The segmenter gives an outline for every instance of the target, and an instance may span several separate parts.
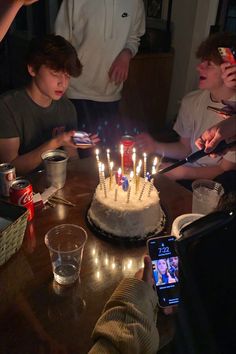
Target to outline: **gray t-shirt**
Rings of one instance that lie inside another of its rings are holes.
[[[0,138],[6,138],[19,137],[20,141],[19,156],[33,150],[62,132],[77,129],[77,120],[75,108],[71,102],[66,97],[62,97],[59,101],[53,101],[49,107],[45,108],[38,105],[32,100],[24,89],[10,91],[0,96],[0,116],[1,120],[0,133]]]

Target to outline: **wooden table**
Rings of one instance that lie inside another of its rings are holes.
[[[58,204],[55,208],[48,207],[37,211],[34,220],[28,225],[23,244],[19,252],[0,268],[0,328],[1,334],[0,353],[19,354],[50,353],[48,347],[44,344],[48,341],[60,348],[65,348],[69,354],[82,354],[87,353],[92,344],[90,337],[95,324],[106,302],[121,279],[126,276],[133,275],[140,267],[142,263],[142,257],[146,250],[145,246],[133,247],[119,246],[96,237],[88,228],[86,222],[86,214],[95,188],[98,182],[95,159],[89,158],[68,163],[68,173],[66,185],[58,194],[76,204],[76,208]],[[79,224],[88,231],[88,240],[85,247],[80,280],[73,287],[64,288],[53,282],[53,275],[48,251],[44,243],[44,236],[47,231],[54,226],[63,223],[70,223]],[[168,222],[165,232],[169,234],[172,222],[178,215],[191,212],[192,193],[163,176],[157,176],[156,185],[160,193],[161,202],[166,213]],[[35,191],[42,191],[45,187],[45,177],[43,172],[33,177],[32,181]]]

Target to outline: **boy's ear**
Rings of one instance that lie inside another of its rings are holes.
[[[35,77],[36,76],[36,72],[32,65],[27,64],[29,65],[27,65],[28,73],[31,75],[29,76]]]

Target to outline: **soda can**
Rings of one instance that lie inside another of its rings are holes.
[[[4,163],[0,164],[0,194],[5,197],[9,197],[9,191],[11,184],[15,181],[16,177],[15,168],[14,166],[8,163]]]
[[[128,135],[124,135],[126,136],[122,136],[120,143],[121,144],[122,144],[124,148],[123,161],[124,165],[124,169],[126,170],[132,167],[133,165],[132,157],[133,149],[135,142],[133,137]]]
[[[24,207],[28,209],[28,221],[32,220],[34,214],[33,193],[32,186],[28,180],[24,179],[16,179],[12,184],[10,187],[10,201],[14,204]]]

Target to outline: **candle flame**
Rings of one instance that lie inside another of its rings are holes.
[[[153,166],[156,166],[158,161],[158,159],[159,158],[155,157],[153,162]]]

